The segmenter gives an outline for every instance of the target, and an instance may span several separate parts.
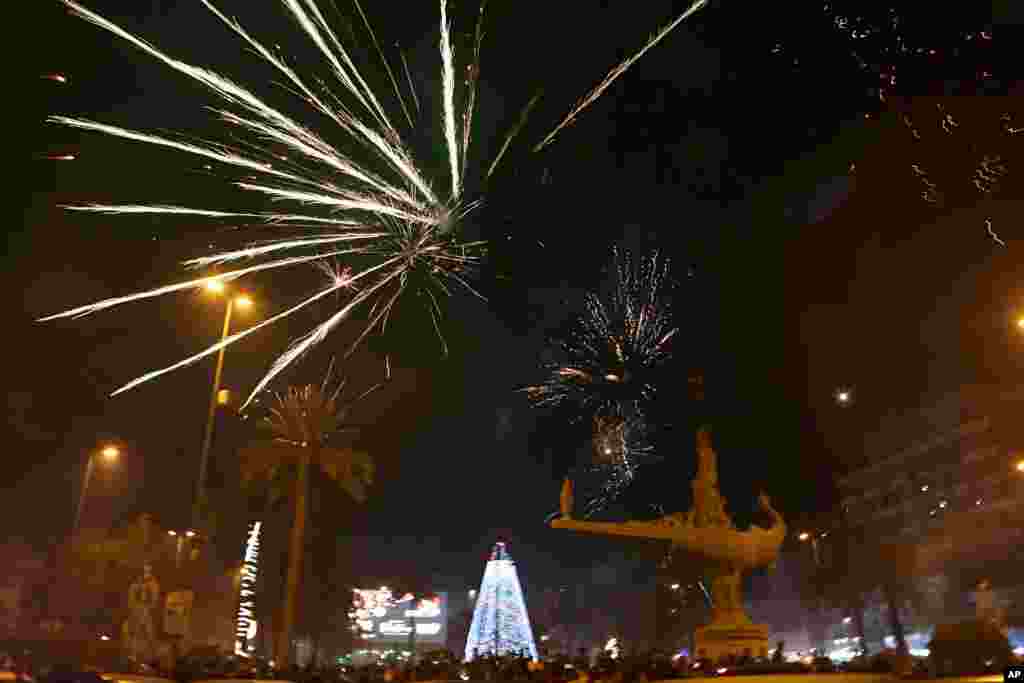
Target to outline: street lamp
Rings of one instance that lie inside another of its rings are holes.
[[[837,404],[844,407],[850,405],[853,399],[853,392],[848,388],[840,388],[835,391],[834,397]]]
[[[1022,460],[1017,462],[1016,467],[1016,471],[1024,473],[1024,460]]]
[[[120,451],[118,447],[114,445],[108,445],[97,451],[91,451],[88,455],[83,474],[83,480],[79,496],[72,533],[73,536],[77,535],[80,527],[82,512],[96,457],[100,456],[105,463],[112,463],[116,461],[120,455]]]
[[[168,530],[168,535],[176,539],[176,567],[180,569],[181,563],[181,555],[186,539],[191,539],[197,535],[196,532],[190,529],[183,532],[179,532],[174,530]]]
[[[253,300],[245,294],[239,294],[234,296],[228,296],[227,300],[221,338],[221,347],[218,352],[209,405],[208,416],[202,446],[199,473],[196,486],[196,491],[192,519],[193,526],[199,526],[200,507],[203,501],[209,454],[212,438],[214,421],[220,388],[226,345],[223,344],[229,334],[233,310],[236,306],[244,310],[250,308],[253,304]],[[226,290],[225,284],[221,280],[213,279],[206,282],[205,287],[208,291],[214,294],[223,294]]]

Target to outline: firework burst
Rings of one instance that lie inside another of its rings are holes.
[[[640,467],[658,461],[649,437],[646,409],[657,394],[659,373],[672,355],[671,343],[678,330],[672,325],[670,304],[668,300],[669,264],[655,252],[635,262],[629,254],[615,250],[610,279],[603,291],[587,294],[583,315],[574,323],[565,339],[556,344],[561,357],[545,366],[547,374],[544,382],[524,389],[535,406],[566,407],[575,421],[586,419],[592,422],[591,461],[577,469],[574,477],[580,488],[584,517],[590,517],[621,497],[632,484]]]
[[[617,417],[642,419],[647,406],[657,394],[657,373],[671,357],[671,343],[678,329],[673,327],[668,297],[668,262],[655,252],[635,262],[630,255],[616,250],[606,293],[591,293],[586,296],[584,313],[576,322],[565,339],[558,343],[559,359],[546,365],[547,376],[544,382],[525,389],[534,404],[541,407],[571,405],[578,417]]]
[[[648,439],[646,424],[642,420],[635,418],[629,420],[618,416],[595,416],[593,423],[592,454],[591,462],[580,470],[576,478],[583,483],[583,513],[585,518],[589,518],[622,496],[634,481],[639,468],[658,460]]]
[[[326,268],[323,288],[265,321],[170,366],[145,374],[116,391],[121,392],[210,355],[258,330],[334,293],[348,296],[335,313],[293,342],[255,387],[246,404],[277,375],[362,307],[369,311],[368,323],[352,348],[376,328],[383,331],[399,297],[410,287],[423,292],[440,340],[440,300],[455,286],[480,296],[470,282],[486,245],[462,238],[461,223],[483,200],[464,196],[467,172],[488,178],[523,125],[522,119],[506,136],[497,157],[477,172],[467,168],[480,64],[483,6],[478,19],[475,43],[462,77],[451,38],[447,0],[440,0],[439,38],[442,104],[441,119],[448,175],[443,181],[427,177],[416,162],[405,139],[417,128],[420,104],[405,57],[397,79],[358,1],[353,2],[390,82],[403,119],[392,117],[352,58],[352,48],[341,41],[314,0],[282,0],[283,7],[321,57],[334,80],[328,85],[291,67],[283,57],[208,0],[200,0],[208,10],[278,74],[289,91],[348,140],[344,149],[328,142],[326,134],[270,104],[250,88],[206,68],[181,61],[73,0],[61,0],[73,13],[124,40],[170,68],[206,86],[224,103],[213,110],[232,136],[242,136],[244,147],[217,140],[197,140],[180,135],[156,134],[74,117],[52,116],[50,122],[155,146],[185,152],[217,164],[219,172],[240,174],[234,184],[241,189],[288,206],[287,212],[234,212],[213,208],[139,204],[74,206],[75,210],[127,215],[140,214],[184,215],[247,222],[250,227],[264,223],[288,225],[301,232],[297,235],[227,251],[185,262],[188,267],[221,270],[171,285],[74,308],[42,319],[83,316],[122,304],[279,269],[358,259],[367,266]],[[535,148],[545,147],[637,59],[707,2],[697,0],[678,18],[650,38],[639,50],[608,73]],[[523,112],[523,120],[536,102],[533,98]],[[362,163],[365,157],[376,160],[372,167]]]

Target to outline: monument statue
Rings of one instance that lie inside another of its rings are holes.
[[[696,435],[698,463],[697,473],[692,483],[693,505],[687,512],[675,513],[653,521],[600,522],[578,521],[572,518],[572,487],[568,478],[563,485],[561,496],[561,517],[550,522],[552,527],[588,533],[625,536],[669,541],[674,550],[684,550],[701,560],[710,584],[713,605],[711,623],[697,631],[697,655],[714,659],[730,655],[766,656],[768,647],[768,626],[754,624],[744,612],[742,604],[742,577],[745,572],[774,563],[786,534],[786,525],[765,494],[759,495],[760,506],[772,521],[767,528],[754,526],[746,530],[737,530],[727,512],[718,485],[717,461],[708,428],[701,428]]]
[[[156,657],[156,645],[155,614],[160,605],[160,585],[153,575],[151,565],[145,564],[143,570],[143,575],[129,586],[128,603],[129,613],[123,627],[123,638],[127,650],[136,661],[149,662]]]

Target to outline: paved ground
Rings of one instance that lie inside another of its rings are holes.
[[[723,682],[728,681],[738,683],[892,683],[901,679],[891,674],[857,673],[824,673],[820,674],[783,674],[723,677]],[[937,679],[918,679],[924,683],[928,680],[933,680],[939,683],[947,682],[954,683],[1002,683],[1003,677],[1001,673],[996,675],[957,678],[949,677]],[[658,681],[654,683],[669,683],[669,681]],[[674,681],[680,683],[684,679]]]

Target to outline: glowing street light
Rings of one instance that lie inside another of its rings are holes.
[[[186,542],[186,539],[191,539],[197,536],[197,533],[193,530],[189,529],[184,531],[168,530],[167,532],[168,536],[176,539],[176,567],[180,568],[182,551]]]
[[[1016,468],[1018,472],[1020,472],[1024,473],[1024,460],[1021,460],[1016,464]]]
[[[847,406],[852,402],[853,396],[851,389],[846,388],[838,388],[834,395],[836,403],[841,406]]]
[[[810,541],[812,549],[815,566],[819,566],[818,542],[818,538],[811,533],[805,531],[798,534],[798,540],[802,542]]]

